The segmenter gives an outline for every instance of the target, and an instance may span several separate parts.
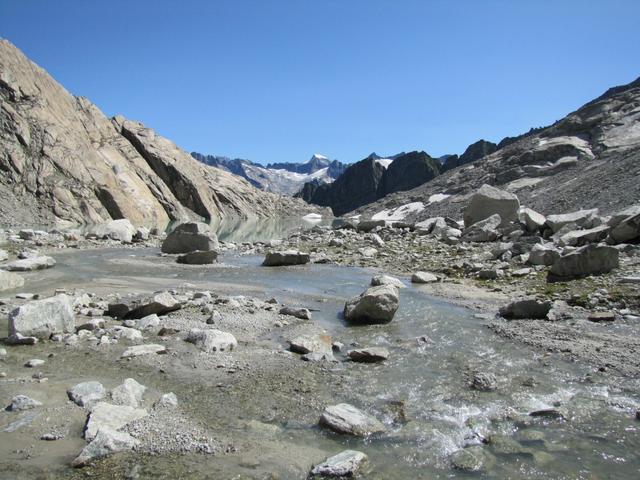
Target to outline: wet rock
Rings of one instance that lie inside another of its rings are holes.
[[[549,419],[560,420],[566,420],[565,415],[560,411],[556,409],[551,408],[547,409],[543,409],[535,411],[529,413],[529,416],[534,417]]]
[[[487,436],[487,442],[491,447],[494,453],[502,455],[530,455],[530,450],[512,438],[505,435],[495,434]]]
[[[279,314],[283,315],[292,316],[300,319],[307,320],[311,320],[311,312],[306,308],[300,308],[288,307],[284,306],[279,310]]]
[[[106,391],[101,383],[97,381],[88,381],[77,384],[66,391],[70,400],[82,407],[85,407],[96,401],[103,399],[106,395]]]
[[[161,249],[162,253],[176,254],[187,253],[197,251],[210,251],[217,250],[218,246],[218,238],[208,225],[201,222],[187,222],[179,225],[171,232],[163,242]]]
[[[593,225],[598,213],[598,209],[593,209],[589,210],[582,210],[564,214],[547,216],[546,224],[552,231],[554,233],[558,232],[563,226],[570,224],[574,224],[582,228],[591,228]]]
[[[123,301],[111,303],[108,306],[107,315],[115,318],[126,319],[139,319],[153,314],[162,315],[180,309],[182,306],[181,302],[168,292],[161,292],[155,294],[150,297],[135,297],[127,299]]]
[[[131,243],[136,232],[136,228],[131,223],[128,219],[120,219],[116,220],[113,220],[103,223],[90,226],[85,234],[85,238],[110,239],[120,241],[124,243]]]
[[[139,445],[139,441],[135,439],[130,435],[105,426],[103,426],[93,439],[70,464],[74,467],[81,467],[86,465],[97,459],[104,457],[111,454],[123,451],[131,450]]]
[[[177,263],[194,265],[198,265],[211,264],[215,263],[218,255],[218,252],[214,250],[208,251],[196,251],[187,253],[178,257],[177,259]]]
[[[477,191],[473,194],[463,215],[465,227],[471,226],[496,214],[500,217],[500,222],[497,226],[506,226],[511,222],[517,220],[518,212],[520,205],[518,198],[513,194],[485,184]]]
[[[514,300],[507,305],[500,308],[499,312],[502,317],[509,319],[546,319],[549,312],[552,306],[552,302],[547,300],[540,300],[535,298],[529,297]]]
[[[105,402],[99,402],[92,407],[85,427],[84,438],[89,441],[93,440],[99,431],[105,428],[110,428],[114,430],[118,430],[133,421],[149,415],[145,409],[140,409],[128,406],[113,405]]]
[[[369,324],[386,323],[390,322],[395,314],[399,306],[399,289],[391,285],[381,285],[383,286],[372,287],[368,289],[360,295],[351,299],[346,302],[343,313],[345,318],[348,322]]]
[[[491,459],[481,446],[473,446],[459,450],[451,456],[451,462],[453,467],[458,470],[466,472],[479,472],[487,469],[491,463]]]
[[[55,266],[56,262],[54,259],[48,256],[39,256],[41,257],[30,258],[12,261],[1,266],[0,268],[9,271],[32,271],[46,269]]]
[[[294,250],[288,250],[286,251],[277,251],[267,252],[262,265],[265,266],[284,266],[301,265],[309,263],[310,259],[310,255],[308,253],[304,253]]]
[[[0,291],[9,290],[19,288],[23,286],[25,282],[23,278],[19,275],[5,270],[0,270]]]
[[[17,395],[11,399],[11,404],[6,407],[6,411],[22,411],[32,409],[38,406],[42,406],[42,403],[29,397],[25,395]]]
[[[395,277],[387,275],[378,275],[371,278],[371,286],[392,285],[398,288],[404,288],[405,286],[402,281]]]
[[[44,360],[40,359],[29,359],[24,365],[25,367],[30,368],[36,368],[45,364],[46,363]]]
[[[598,245],[587,245],[560,257],[553,264],[550,270],[549,281],[574,278],[597,274],[607,273],[619,266],[619,252],[614,248],[608,246]]]
[[[218,330],[209,330],[191,329],[187,336],[186,341],[195,345],[200,349],[208,353],[219,351],[230,351],[237,347],[237,340],[232,334]]]
[[[155,408],[172,408],[178,406],[178,399],[174,392],[168,392],[170,393],[163,394],[160,398],[154,405]]]
[[[121,358],[130,358],[144,355],[153,354],[163,354],[167,353],[166,347],[164,345],[154,344],[147,344],[143,345],[139,345],[133,346],[128,348],[122,353]]]
[[[368,459],[367,455],[361,452],[352,450],[346,450],[338,454],[328,458],[322,463],[314,466],[310,473],[312,476],[329,477],[354,477]]]
[[[387,349],[380,347],[370,347],[366,348],[360,348],[347,351],[347,356],[354,362],[368,363],[372,363],[381,362],[389,358],[389,352]]]
[[[471,242],[491,242],[496,240],[499,238],[500,234],[497,229],[501,225],[502,221],[500,215],[496,214],[468,226],[463,232],[461,238],[462,241]]]
[[[556,260],[560,258],[561,254],[560,250],[551,244],[535,244],[530,251],[527,262],[532,265],[540,265],[549,266],[553,264]]]
[[[113,403],[117,405],[123,405],[137,408],[140,404],[145,391],[146,391],[146,387],[132,378],[126,378],[122,384],[112,389],[110,396]]]
[[[493,391],[497,389],[497,380],[494,374],[483,372],[478,372],[473,373],[471,384],[471,388],[478,391],[486,392]]]
[[[437,276],[429,272],[419,271],[413,274],[411,278],[412,283],[420,284],[433,283],[438,281]]]
[[[336,432],[346,434],[357,436],[365,436],[376,433],[385,431],[386,429],[383,424],[374,417],[369,415],[353,406],[349,404],[344,403],[327,407],[322,414],[320,420],[320,424],[327,427]]]
[[[314,352],[319,353],[332,353],[332,338],[328,335],[301,335],[289,341],[291,351],[300,354],[306,354]]]
[[[591,314],[588,316],[588,320],[594,322],[598,323],[601,322],[613,322],[615,319],[615,313],[613,312],[608,311],[606,312],[595,312]]]

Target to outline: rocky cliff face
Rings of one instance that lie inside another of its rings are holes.
[[[496,151],[498,146],[494,143],[482,139],[468,146],[463,154],[458,157],[457,155],[453,155],[447,158],[444,164],[444,171],[452,169],[475,161]]]
[[[439,215],[460,216],[460,206],[464,205],[470,193],[486,183],[517,194],[524,204],[542,213],[551,214],[586,208],[599,208],[604,215],[637,202],[640,197],[640,84],[639,79],[630,84],[612,89],[549,127],[533,129],[523,136],[506,139],[499,143],[496,151],[470,164],[455,168],[412,190],[391,195],[358,211],[366,216],[414,202],[424,202],[425,208],[417,215],[418,219]]]
[[[8,41],[0,39],[0,97],[2,114],[0,124],[0,196],[0,223],[17,223],[50,224],[58,222],[97,223],[111,219],[126,218],[139,225],[163,225],[170,221],[201,217],[211,219],[232,216],[266,216],[281,211],[300,210],[301,205],[255,189],[245,181],[227,172],[205,167],[171,142],[141,124],[118,117],[110,120],[86,98],[72,96],[45,71],[33,63]]]

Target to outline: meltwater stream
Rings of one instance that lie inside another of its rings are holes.
[[[481,478],[638,478],[640,437],[633,413],[640,405],[638,391],[608,388],[589,367],[566,361],[562,356],[546,354],[498,338],[470,311],[432,297],[407,282],[401,293],[401,305],[393,321],[388,325],[351,327],[343,322],[339,314],[346,299],[361,292],[368,285],[373,272],[362,269],[324,265],[283,268],[260,268],[261,257],[224,254],[215,266],[179,266],[170,258],[159,257],[157,249],[111,249],[76,252],[66,251],[56,255],[57,265],[54,269],[28,274],[27,284],[33,292],[50,292],[52,284],[98,292],[155,290],[188,284],[226,294],[245,294],[313,307],[313,320],[346,345],[385,346],[391,353],[390,359],[382,364],[337,363],[333,369],[348,387],[348,395],[335,401],[372,406],[368,410],[390,428],[386,434],[364,440],[329,434],[318,428],[302,428],[294,422],[263,438],[273,448],[282,450],[282,463],[268,465],[281,478],[304,478],[301,472],[291,472],[286,461],[298,445],[314,445],[332,454],[348,447],[366,452],[371,460],[366,478],[387,479],[446,478],[472,475],[451,468],[450,457],[462,448],[481,444],[488,457]],[[496,375],[499,388],[488,393],[469,388],[470,375],[477,371]],[[205,473],[221,459],[203,455],[170,461],[188,463],[190,471]],[[547,410],[545,415],[533,417],[528,414]],[[168,460],[155,458],[158,467]],[[266,478],[258,475],[240,478]]]

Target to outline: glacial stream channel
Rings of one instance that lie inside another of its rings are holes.
[[[404,278],[400,307],[393,321],[385,326],[347,327],[340,315],[345,300],[365,290],[374,271],[321,264],[287,268],[261,268],[262,257],[223,253],[218,265],[204,267],[176,266],[171,258],[159,258],[157,249],[107,249],[83,251],[67,250],[55,255],[56,268],[26,275],[29,292],[50,294],[58,287],[101,293],[157,290],[185,285],[227,295],[244,295],[307,306],[313,309],[313,320],[344,345],[382,346],[390,350],[390,360],[379,364],[361,364],[345,361],[344,354],[336,354],[339,362],[326,365],[324,375],[340,377],[342,388],[324,393],[322,385],[312,385],[335,403],[348,402],[380,418],[388,428],[387,433],[364,439],[336,435],[316,425],[322,410],[310,412],[307,418],[269,421],[272,402],[261,394],[255,396],[251,412],[264,412],[257,418],[249,418],[239,405],[207,402],[207,391],[190,385],[188,369],[180,379],[168,379],[165,391],[175,390],[182,406],[215,434],[220,426],[211,421],[212,408],[216,418],[226,418],[229,436],[240,440],[242,448],[230,453],[157,456],[122,454],[105,461],[105,468],[131,473],[129,478],[304,478],[312,465],[347,448],[364,451],[370,459],[362,477],[372,479],[495,478],[638,478],[640,438],[634,412],[640,405],[638,393],[632,386],[611,388],[591,367],[567,361],[561,354],[546,354],[499,338],[486,327],[487,322],[473,312],[429,296]],[[21,465],[15,450],[36,443],[26,470],[11,472],[11,478],[31,478],[35,468],[46,478],[57,478],[59,474],[85,476],[64,466],[74,457],[53,442],[43,442],[19,430],[12,433],[0,431],[4,465]],[[91,354],[68,359],[69,379],[54,370],[46,371],[50,386],[25,388],[26,392],[48,387],[49,395],[65,401],[64,388],[73,382],[94,379],[109,381],[112,367],[92,365]],[[484,470],[477,474],[453,469],[451,459],[456,451],[477,444],[486,454]],[[494,374],[499,382],[497,390],[486,392],[470,389],[470,374],[475,371]],[[52,351],[50,346],[7,348],[16,363]],[[276,349],[286,349],[286,341],[275,332],[262,339]],[[139,380],[160,390],[152,372],[145,372]],[[69,433],[72,440],[79,451],[84,444],[79,431]],[[1,412],[0,430],[13,420],[9,412]],[[5,384],[1,388],[3,401],[16,389]],[[257,430],[244,427],[253,419],[265,427]],[[307,382],[319,381],[323,376],[309,376]],[[65,355],[58,346],[56,357]],[[290,361],[302,362],[295,354]],[[155,337],[144,343],[156,343]]]

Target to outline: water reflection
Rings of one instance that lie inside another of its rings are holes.
[[[305,229],[309,229],[316,225],[331,225],[333,219],[329,218],[301,217],[278,217],[276,218],[254,218],[250,219],[230,218],[219,220],[215,220],[210,223],[220,240],[228,242],[245,242],[268,241],[285,237],[293,231],[300,228]]]

